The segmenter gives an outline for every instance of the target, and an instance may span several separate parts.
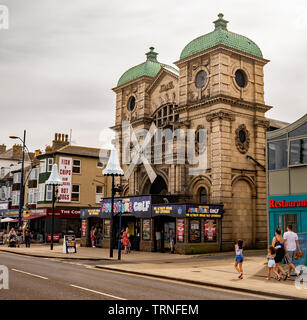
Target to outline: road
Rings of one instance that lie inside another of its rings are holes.
[[[21,256],[7,253],[0,253],[0,265],[4,265],[8,267],[9,271],[9,290],[0,289],[0,300],[7,300],[98,300],[202,300],[241,300],[264,299],[266,298],[250,294],[240,293],[194,285],[180,283],[172,281],[161,280],[144,277],[112,272],[96,269],[85,261],[77,262]]]

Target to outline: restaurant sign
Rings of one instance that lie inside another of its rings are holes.
[[[83,220],[84,219],[91,217],[101,217],[101,215],[100,208],[87,208],[85,209],[81,209],[80,212],[80,216]]]

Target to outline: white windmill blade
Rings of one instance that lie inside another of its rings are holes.
[[[146,136],[142,144],[142,147],[145,149],[150,142],[151,142],[152,138],[153,137],[157,130],[157,128],[153,122],[150,127],[149,131]]]
[[[131,138],[132,143],[133,142],[134,147],[137,151],[141,151],[140,150],[141,147],[137,138],[134,131],[132,131]]]
[[[144,165],[146,171],[148,175],[151,182],[152,183],[153,183],[157,176],[157,175],[150,164],[149,163],[147,159],[143,154],[141,157],[141,159]]]

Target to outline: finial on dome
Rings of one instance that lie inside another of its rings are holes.
[[[154,52],[154,47],[150,47],[150,49],[149,47],[150,51],[146,53],[147,58],[147,62],[148,60],[152,61],[157,62],[157,57],[158,53]]]
[[[224,15],[221,13],[218,14],[218,19],[212,23],[216,24],[215,25],[215,29],[222,29],[227,30],[227,23],[229,22],[223,19]]]

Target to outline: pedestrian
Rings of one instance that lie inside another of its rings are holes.
[[[32,235],[29,229],[26,229],[25,234],[25,238],[26,248],[30,248],[31,240],[31,235]]]
[[[266,280],[270,280],[271,274],[271,270],[276,276],[278,281],[282,280],[281,279],[278,272],[276,270],[276,265],[275,258],[276,250],[273,246],[269,246],[268,249],[267,259],[268,261],[268,275],[266,279]]]
[[[171,233],[170,238],[170,246],[171,250],[170,253],[173,254],[175,253],[175,235],[174,237],[173,233]]]
[[[236,270],[237,270],[239,274],[238,278],[241,279],[243,279],[243,263],[244,259],[243,254],[243,240],[238,240],[236,244],[235,245],[235,252],[236,256],[235,257],[235,262],[234,266]]]
[[[287,232],[284,233],[283,237],[285,240],[285,259],[288,266],[287,278],[289,279],[290,278],[292,269],[294,270],[297,276],[299,276],[300,272],[296,269],[293,263],[296,256],[296,250],[298,246],[299,251],[300,255],[302,252],[299,243],[297,234],[296,233],[292,231],[292,225],[289,224],[287,227]]]
[[[96,234],[95,236],[96,230],[94,226],[93,226],[91,231],[91,235],[90,233],[92,247],[95,248],[95,242]]]
[[[130,251],[131,244],[129,238],[130,236],[128,226],[125,231],[123,233],[123,243],[125,250],[125,254],[129,253]]]
[[[275,258],[276,267],[278,274],[281,273],[283,274],[285,280],[287,279],[287,275],[282,266],[281,267],[281,262],[282,262],[285,256],[285,252],[284,247],[285,241],[283,237],[281,235],[281,229],[279,228],[277,228],[275,232],[275,235],[272,240],[272,246],[274,247],[276,251]]]
[[[23,231],[22,232],[22,227],[20,226],[17,231],[17,244],[18,248],[19,248],[22,241]]]

